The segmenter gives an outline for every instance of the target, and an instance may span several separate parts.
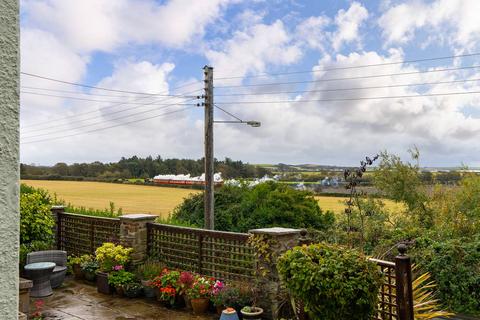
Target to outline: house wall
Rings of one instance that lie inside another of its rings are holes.
[[[17,0],[1,0],[0,5],[0,315],[0,319],[17,319],[18,313],[18,258],[19,236],[19,88],[19,38],[18,5]]]

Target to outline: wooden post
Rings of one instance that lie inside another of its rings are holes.
[[[214,107],[213,94],[213,68],[209,66],[204,66],[205,98],[204,106],[205,120],[204,128],[205,140],[205,181],[204,204],[204,229],[214,230],[214,156],[213,147],[214,143],[213,136]]]
[[[412,276],[411,266],[411,262],[410,257],[405,254],[407,248],[405,244],[400,244],[398,247],[399,255],[396,256],[395,260],[396,282],[397,310],[399,320],[414,320],[413,303]]]
[[[203,252],[202,254],[203,248],[203,236],[204,235],[200,234],[198,236],[198,273],[202,274],[203,270],[203,262],[202,264],[203,256]]]
[[[53,218],[55,222],[55,225],[53,229],[55,240],[56,249],[61,250],[62,250],[62,240],[61,242],[62,236],[62,213],[64,213],[65,209],[65,207],[61,205],[56,205],[51,207],[51,211]]]

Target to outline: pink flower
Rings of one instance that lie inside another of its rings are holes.
[[[123,270],[123,266],[121,265],[117,265],[113,267],[114,272],[115,271],[118,271]]]

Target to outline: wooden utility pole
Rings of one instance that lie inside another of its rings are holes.
[[[204,204],[204,228],[212,230],[214,229],[214,164],[213,141],[214,104],[213,95],[213,68],[209,66],[204,66],[204,88],[205,92],[204,96],[205,130],[204,128],[205,140],[205,181]]]

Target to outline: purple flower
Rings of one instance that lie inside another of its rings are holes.
[[[114,272],[115,271],[118,271],[123,270],[123,266],[121,265],[117,265],[113,267]]]

